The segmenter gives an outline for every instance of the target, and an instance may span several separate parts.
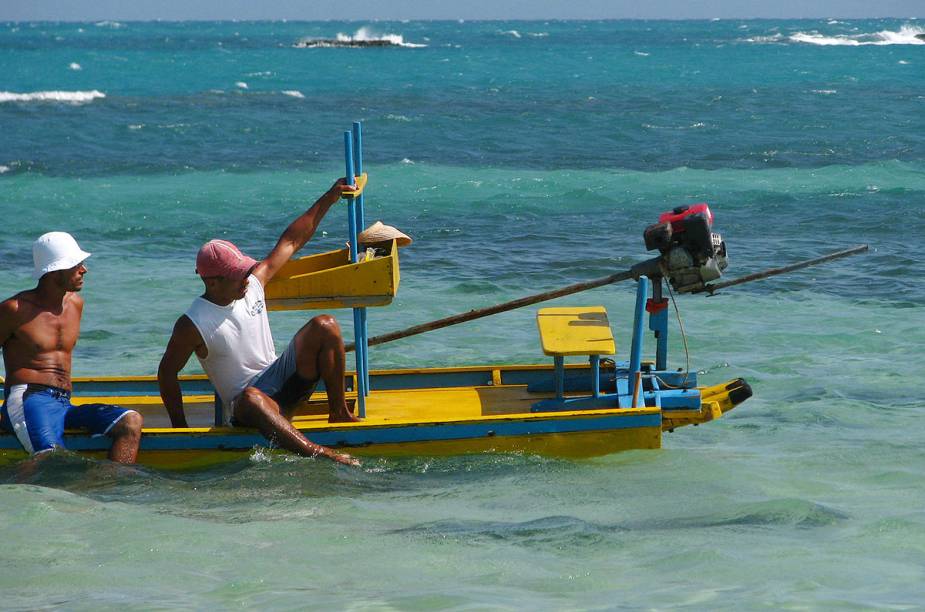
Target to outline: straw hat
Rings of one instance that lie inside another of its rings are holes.
[[[409,246],[412,242],[412,238],[402,232],[395,227],[383,224],[381,221],[377,221],[357,236],[358,243],[363,244],[374,244],[396,240],[399,247]]]

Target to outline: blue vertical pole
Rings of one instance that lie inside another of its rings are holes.
[[[657,277],[652,281],[653,289],[653,309],[650,313],[649,322],[649,329],[655,333],[657,346],[656,351],[656,370],[663,371],[667,369],[668,338],[668,314],[667,303],[662,300],[662,286],[663,278]]]
[[[590,362],[592,374],[592,397],[596,398],[600,397],[600,355],[590,355]]]
[[[354,341],[357,348],[355,352],[356,358],[358,416],[365,417],[365,376],[363,370],[362,350],[359,348],[361,344],[361,327],[358,322],[359,317],[357,309],[354,309]],[[349,252],[351,262],[357,262],[357,246],[356,199],[351,197],[348,201],[348,216]],[[351,132],[345,131],[344,136],[346,172],[345,179],[352,182],[355,176],[354,165],[353,140]]]
[[[637,291],[634,319],[633,333],[628,380],[628,391],[630,395],[630,406],[634,405],[637,397],[633,397],[635,382],[638,374],[641,370],[641,364],[644,328],[645,306],[646,300],[648,293],[649,279],[644,275],[639,277]]]
[[[556,399],[560,401],[564,399],[564,356],[554,356],[555,380],[555,387]]]
[[[355,197],[348,199],[348,224],[350,257],[352,262],[357,262],[357,241],[356,212]],[[354,165],[353,142],[351,132],[344,132],[345,157],[346,169],[346,180],[351,183],[354,179],[355,174]]]
[[[370,390],[368,339],[368,331],[367,310],[365,307],[359,309],[361,318],[363,358],[363,370],[365,378],[364,390],[367,396]],[[362,138],[362,123],[358,121],[353,123],[353,147],[355,163],[355,171],[357,175],[361,175],[363,171]],[[356,220],[358,233],[362,231],[365,227],[365,202],[364,195],[360,194],[357,203],[357,213]]]

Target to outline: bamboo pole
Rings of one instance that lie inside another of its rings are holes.
[[[639,277],[643,274],[652,274],[653,265],[657,271],[659,257],[636,265],[628,270],[592,280],[573,284],[557,289],[478,309],[417,325],[401,330],[373,337],[368,339],[367,346],[374,346],[496,314],[607,285]],[[868,250],[868,245],[860,245],[849,249],[831,253],[821,257],[800,262],[779,268],[775,268],[742,277],[723,283],[705,286],[701,291],[713,292],[719,289],[757,280],[860,253]],[[345,345],[346,352],[354,350],[353,342]]]

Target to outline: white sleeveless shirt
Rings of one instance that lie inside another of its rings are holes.
[[[245,296],[225,306],[219,306],[199,296],[195,299],[185,314],[196,326],[208,351],[207,357],[198,359],[223,403],[226,413],[230,410],[233,400],[239,395],[252,379],[276,360],[276,354],[268,320],[263,285],[251,274]]]

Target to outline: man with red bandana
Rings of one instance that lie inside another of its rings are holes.
[[[212,240],[203,245],[197,256],[196,269],[205,286],[204,292],[176,322],[158,370],[160,393],[174,427],[187,427],[178,375],[194,352],[221,400],[225,425],[255,427],[275,445],[304,456],[322,456],[347,465],[358,465],[356,459],[310,441],[292,425],[291,420],[298,401],[311,393],[319,379],[324,380],[328,401],[330,422],[348,422],[357,420],[348,409],[345,398],[345,352],[340,328],[332,315],[315,316],[297,332],[281,356],[276,355],[268,321],[264,287],[290,258],[308,242],[331,206],[339,200],[343,192],[355,188],[340,179],[304,213],[289,225],[266,258],[258,262],[226,240]]]

